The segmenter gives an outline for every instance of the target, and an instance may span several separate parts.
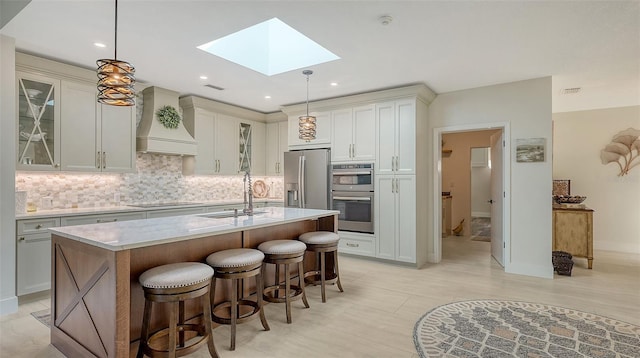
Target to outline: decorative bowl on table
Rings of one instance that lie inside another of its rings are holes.
[[[579,204],[586,200],[586,196],[573,196],[555,195],[557,196],[553,196],[554,201],[559,204]]]

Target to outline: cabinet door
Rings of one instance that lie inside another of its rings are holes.
[[[375,180],[375,188],[376,188],[374,205],[375,215],[375,230],[377,238],[376,253],[376,257],[393,260],[395,259],[396,236],[396,220],[394,176],[377,176]]]
[[[234,175],[238,174],[238,150],[239,136],[238,122],[235,118],[218,113],[215,130],[215,156],[218,161],[218,170],[217,174],[226,175]]]
[[[288,121],[278,122],[279,137],[278,135],[279,140],[278,159],[277,170],[277,174],[282,177],[284,173],[284,152],[288,151]]]
[[[194,172],[197,174],[215,174],[217,169],[217,160],[215,156],[215,129],[217,117],[216,114],[200,110],[196,110],[194,116],[194,137],[197,143],[197,154],[194,159],[195,161],[195,167]]]
[[[377,158],[375,170],[377,174],[392,174],[394,170],[396,134],[395,115],[395,102],[388,102],[386,103],[381,103],[376,105],[376,127],[377,134],[376,138],[377,150]]]
[[[238,173],[243,173],[252,170],[252,161],[253,133],[253,128],[252,124],[241,120],[238,124],[239,135],[238,138]]]
[[[347,109],[345,110],[334,111],[331,113],[332,123],[332,132],[331,153],[332,161],[338,162],[341,161],[350,161],[352,158],[353,136],[353,132],[352,109]]]
[[[331,112],[314,112],[309,114],[316,117],[316,139],[307,142],[303,140],[299,139],[299,133],[298,116],[290,116],[288,120],[288,144],[291,149],[316,148],[325,148],[330,146],[331,142]]]
[[[17,94],[18,106],[17,141],[18,145],[17,152],[17,170],[60,170],[60,81],[41,76],[21,72],[17,72]]]
[[[396,211],[397,235],[396,260],[413,263],[416,263],[416,195],[415,176],[396,176]]]
[[[93,172],[101,170],[101,154],[97,115],[98,104],[96,98],[96,89],[95,84],[84,84],[62,81],[61,86],[61,101],[60,105],[61,113],[60,122],[61,134],[60,138],[61,152],[61,171],[76,171]]]
[[[135,106],[127,107],[122,107],[106,105],[100,105],[100,132],[102,155],[102,172],[116,172],[120,173],[133,171],[135,167],[135,157],[136,143],[135,136],[136,132],[135,121]]]
[[[368,106],[353,108],[353,140],[352,159],[359,161],[371,161],[375,160],[375,107],[373,104]]]
[[[50,289],[51,281],[51,235],[47,232],[42,233],[18,236],[17,249],[17,295],[22,295],[45,290]]]
[[[266,126],[266,137],[265,154],[266,162],[265,167],[266,171],[266,175],[273,176],[278,175],[278,165],[280,156],[279,152],[280,148],[279,143],[279,123],[267,123]]]
[[[396,153],[397,158],[396,169],[396,174],[415,174],[415,153],[416,123],[415,100],[408,100],[406,101],[398,101],[396,104]]]
[[[252,175],[261,176],[266,175],[266,154],[265,150],[266,134],[265,135],[266,125],[263,123],[255,122],[251,121],[252,131],[251,161],[251,171]]]

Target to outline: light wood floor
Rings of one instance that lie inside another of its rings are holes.
[[[345,292],[340,294],[336,287],[328,287],[328,303],[321,304],[319,287],[308,286],[310,309],[304,309],[300,300],[293,304],[293,324],[287,325],[283,304],[270,304],[265,308],[271,331],[264,333],[258,320],[239,326],[236,352],[229,351],[229,327],[219,327],[214,330],[215,341],[220,357],[417,357],[412,340],[413,327],[417,320],[430,309],[454,301],[480,299],[507,299],[551,304],[599,314],[640,325],[640,255],[634,255],[596,251],[593,270],[586,269],[586,260],[576,259],[572,277],[558,276],[553,280],[506,274],[490,257],[490,243],[473,241],[466,237],[451,237],[443,239],[443,262],[417,269],[345,256],[340,257],[341,278]],[[48,308],[50,302],[48,297],[42,295],[21,300],[18,313],[0,318],[0,357],[62,357],[60,353],[49,344],[49,330],[28,313]],[[207,357],[207,351],[205,347],[193,357]]]

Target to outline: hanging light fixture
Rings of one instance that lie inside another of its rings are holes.
[[[118,1],[115,0],[115,28],[114,59],[100,59],[96,61],[98,68],[97,67],[98,85],[97,83],[98,94],[97,101],[104,104],[118,106],[131,106],[135,105],[135,94],[133,86],[135,82],[135,69],[133,65],[127,62],[117,60],[117,20],[118,14],[117,7]]]
[[[307,87],[306,110],[306,115],[299,117],[299,138],[308,142],[316,138],[316,116],[309,116],[309,76],[314,72],[310,70],[305,70],[302,72],[307,78]]]

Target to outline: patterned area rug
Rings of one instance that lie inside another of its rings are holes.
[[[545,357],[574,358],[582,357],[625,358],[640,357],[640,327],[613,319],[589,313],[549,305],[510,301],[477,300],[451,303],[435,308],[424,315],[416,324],[414,330],[414,342],[420,357],[489,357],[493,358],[510,357],[540,358]]]
[[[50,327],[51,314],[50,309],[47,309],[39,311],[33,312],[32,311],[31,315],[44,325],[48,327]]]
[[[472,217],[471,228],[471,241],[478,241],[491,242],[491,218],[483,217]]]

